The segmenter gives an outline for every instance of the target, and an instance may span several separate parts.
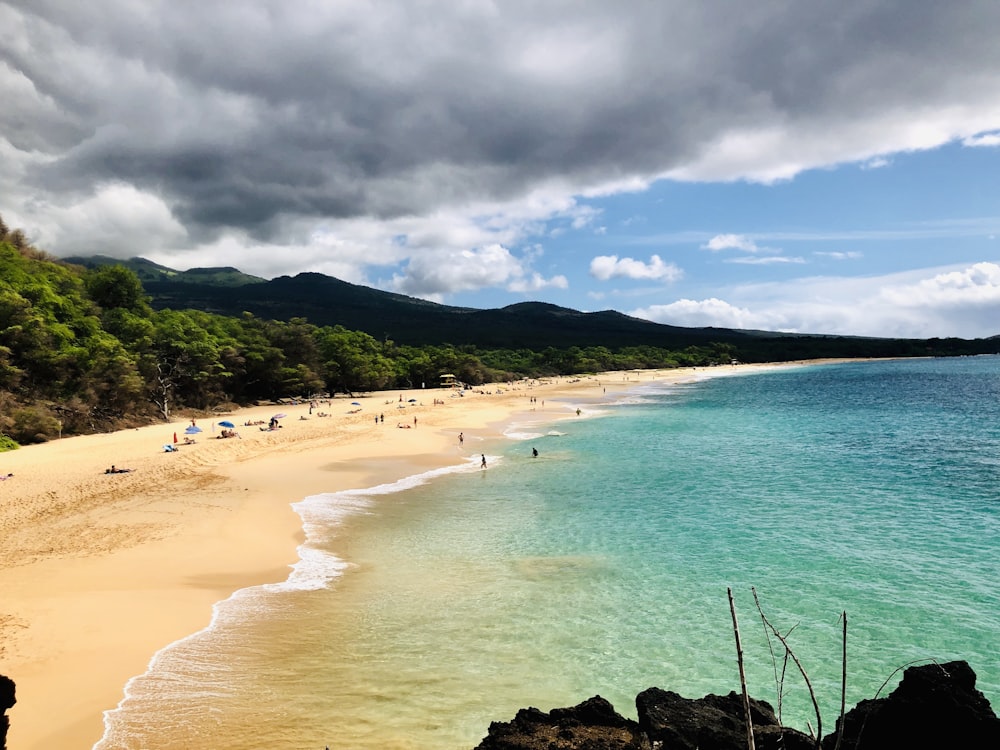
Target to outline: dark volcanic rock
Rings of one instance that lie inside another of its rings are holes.
[[[15,683],[9,678],[0,674],[0,750],[5,750],[6,746],[6,737],[9,726],[9,719],[6,715],[6,711],[16,703],[15,692]]]
[[[534,708],[520,709],[512,722],[493,722],[485,739],[478,745],[476,750],[650,750],[650,745],[635,722],[620,716],[606,699],[596,696],[572,708],[558,708],[546,713]]]
[[[1000,748],[1000,722],[984,695],[975,688],[976,674],[964,660],[906,668],[901,684],[886,698],[862,701],[846,715],[844,738],[840,750],[873,750],[892,747],[961,748],[968,750]],[[837,731],[824,738],[824,749],[831,750],[835,747]]]
[[[747,743],[742,697],[734,691],[725,696],[709,695],[699,699],[687,699],[675,693],[651,687],[637,696],[636,703],[640,727],[653,742],[671,750],[745,750]],[[782,748],[786,750],[813,749],[816,743],[800,732],[780,726],[772,708],[768,703],[751,698],[750,705],[756,747],[762,750]]]
[[[742,697],[734,691],[725,696],[709,695],[700,699],[687,699],[675,693],[651,687],[636,697],[639,724],[621,717],[606,700],[597,696],[573,708],[555,709],[547,714],[535,708],[522,709],[511,723],[493,723],[478,750],[743,750],[747,747]],[[965,661],[907,668],[899,686],[886,698],[862,701],[846,715],[844,735],[840,750],[884,750],[888,748],[916,748],[978,750],[1000,749],[1000,722],[984,695],[975,688],[976,675]],[[815,750],[817,743],[798,730],[781,727],[770,704],[750,698],[750,707],[757,750]],[[837,728],[822,740],[823,750],[833,750],[837,745]]]

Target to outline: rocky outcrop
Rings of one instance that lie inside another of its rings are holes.
[[[637,696],[636,703],[640,726],[651,741],[671,750],[746,750],[747,743],[742,696],[734,691],[725,696],[709,695],[699,699],[687,699],[675,693],[651,687]],[[815,750],[815,742],[801,732],[781,727],[772,708],[768,703],[750,698],[750,708],[756,747],[760,750],[808,750]]]
[[[1000,748],[1000,722],[983,693],[975,688],[976,674],[964,660],[946,663],[917,666],[906,669],[899,685],[887,698],[862,701],[845,715],[841,750],[872,750],[891,747],[957,748],[968,750]],[[824,750],[834,750],[837,730],[824,738]]]
[[[536,708],[520,709],[512,722],[493,722],[486,737],[476,750],[651,750],[651,746],[637,723],[619,715],[607,700],[598,695],[572,708],[558,708],[546,713]]]
[[[15,692],[15,683],[9,678],[0,674],[0,750],[6,750],[6,741],[7,731],[9,727],[9,719],[6,715],[6,711],[16,703]]]
[[[555,709],[547,713],[534,708],[522,709],[510,723],[494,722],[477,750],[721,750],[745,750],[747,744],[741,695],[733,692],[725,696],[709,695],[700,699],[687,699],[675,693],[651,687],[636,698],[638,723],[618,715],[610,703],[598,695],[572,708]],[[862,701],[845,716],[841,750],[880,750],[899,747],[986,749],[1000,748],[1000,723],[986,697],[975,688],[976,674],[965,661],[907,668],[899,686],[886,698]],[[801,732],[780,725],[770,704],[751,698],[750,707],[757,750],[815,750],[816,742]],[[823,750],[834,750],[840,723],[823,741]]]

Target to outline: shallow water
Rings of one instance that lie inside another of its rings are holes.
[[[298,505],[310,540],[288,584],[245,590],[219,606],[211,628],[160,653],[149,673],[129,684],[127,701],[108,717],[109,731],[101,748],[471,748],[480,741],[491,720],[508,720],[519,707],[572,705],[599,692],[630,716],[635,694],[653,684],[692,697],[740,688],[726,588],[736,596],[751,693],[776,704],[774,670],[750,589],[755,586],[767,615],[789,638],[819,694],[824,731],[831,730],[839,704],[841,611],[848,611],[849,704],[873,695],[898,667],[918,659],[967,659],[993,706],[1000,706],[1000,591],[1000,357],[824,365],[705,380],[681,386],[645,386],[614,405],[564,404],[569,418],[554,425],[516,425],[509,432],[517,438],[493,447],[489,470],[474,465],[367,492],[317,496]],[[787,724],[816,723],[800,680],[788,676],[783,707]]]

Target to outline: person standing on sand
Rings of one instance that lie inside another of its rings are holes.
[[[484,454],[481,454],[481,468],[485,469],[486,467],[487,469],[487,462]]]
[[[464,434],[460,432],[458,439],[460,446],[464,444]]]

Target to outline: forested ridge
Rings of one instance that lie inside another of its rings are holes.
[[[514,378],[616,369],[703,365],[730,360],[735,351],[728,345],[693,347],[678,353],[643,346],[613,351],[605,347],[562,350],[478,350],[474,345],[402,346],[338,326],[316,326],[299,317],[286,321],[263,320],[247,313],[235,318],[193,310],[152,309],[137,274],[120,265],[107,265],[92,269],[67,264],[30,245],[20,230],[11,231],[0,221],[0,433],[19,444],[44,441],[64,435],[90,433],[167,419],[178,409],[202,410],[323,393],[351,393],[398,387],[437,386],[442,373],[451,373],[464,383],[477,384]]]
[[[706,366],[741,361],[771,361],[839,356],[912,356],[970,354],[996,351],[996,340],[901,340],[789,335],[753,336],[734,344],[733,331],[717,330],[718,339],[672,350],[648,345],[615,347],[612,340],[607,345],[528,348],[483,348],[474,343],[404,345],[339,325],[316,325],[301,317],[270,321],[249,313],[225,315],[190,309],[154,309],[138,275],[124,265],[104,264],[88,268],[64,262],[30,245],[21,229],[9,230],[0,217],[0,448],[166,420],[177,410],[203,411],[324,393],[354,393],[391,388],[437,386],[445,372],[470,385],[515,379],[614,370]]]

